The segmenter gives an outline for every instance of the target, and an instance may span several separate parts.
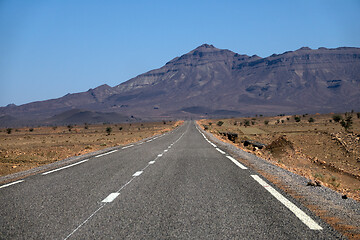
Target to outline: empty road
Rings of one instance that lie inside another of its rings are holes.
[[[54,169],[0,186],[1,219],[0,226],[0,239],[333,239],[341,237],[338,233],[324,223],[303,206],[268,182],[265,178],[240,163],[207,139],[196,126],[194,122],[186,122],[184,125],[169,133],[141,142],[136,143],[59,168]]]

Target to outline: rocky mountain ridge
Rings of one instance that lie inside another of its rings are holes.
[[[69,94],[57,99],[30,103],[19,106],[0,107],[0,126],[2,118],[11,123],[10,119],[42,121],[72,109],[79,109],[86,111],[119,113],[123,116],[132,116],[144,120],[156,120],[174,118],[191,118],[237,116],[243,116],[259,114],[302,113],[348,111],[352,109],[359,110],[360,102],[360,49],[347,47],[332,49],[321,48],[314,50],[304,47],[294,51],[289,51],[282,54],[274,54],[265,58],[238,54],[229,50],[216,48],[212,45],[204,44],[190,52],[167,62],[163,67],[147,72],[114,87],[105,84],[81,93]]]

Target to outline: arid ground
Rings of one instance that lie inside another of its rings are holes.
[[[257,155],[281,167],[308,178],[310,185],[323,185],[331,188],[347,196],[360,201],[360,124],[359,113],[350,113],[352,123],[347,130],[341,125],[341,119],[346,120],[345,114],[324,114],[289,116],[265,117],[261,116],[250,118],[240,118],[208,120],[200,120],[199,123],[205,129],[224,141],[229,142],[246,151]],[[264,144],[265,147],[258,146],[258,143]],[[335,117],[340,116],[340,120]],[[347,124],[345,120],[343,124]]]
[[[15,129],[0,129],[0,176],[26,170],[73,156],[76,156],[106,148],[123,145],[138,141],[145,138],[172,130],[182,122],[180,121],[168,121],[164,122],[114,124],[66,126],[50,127],[20,128]]]

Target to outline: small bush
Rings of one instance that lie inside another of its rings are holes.
[[[245,128],[246,126],[250,126],[250,121],[248,120],[244,120],[244,124]]]
[[[120,132],[123,128],[124,127],[119,127]]]
[[[112,128],[110,127],[108,127],[107,126],[106,131],[109,136],[112,131]]]
[[[357,118],[360,118],[360,112],[357,113]]]
[[[6,130],[7,134],[11,134],[12,132],[12,128],[7,128]]]
[[[218,126],[222,126],[224,122],[222,121],[218,121],[217,124]]]
[[[342,117],[339,115],[333,115],[332,119],[336,122],[340,122],[341,119],[342,121]]]
[[[308,120],[309,123],[311,123],[315,121],[311,116]]]
[[[266,125],[268,125],[269,121],[267,120],[265,120],[264,123]]]
[[[345,118],[345,120],[341,120],[340,125],[341,123],[342,128],[343,126],[346,132],[347,131],[351,128],[353,123],[351,114],[346,113]]]
[[[300,122],[301,120],[302,119],[298,116],[296,116],[294,117],[295,121],[296,122]]]
[[[73,127],[72,125],[69,125],[67,126],[69,131],[71,131]]]
[[[30,127],[29,132],[33,132],[34,130],[35,129],[31,128]]]

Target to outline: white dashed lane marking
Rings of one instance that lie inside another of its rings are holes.
[[[101,201],[104,203],[109,203],[113,201],[116,197],[120,195],[120,193],[113,193],[109,194],[104,200]]]
[[[142,174],[144,172],[142,171],[138,171],[132,175],[134,176],[132,177],[136,177]]]

